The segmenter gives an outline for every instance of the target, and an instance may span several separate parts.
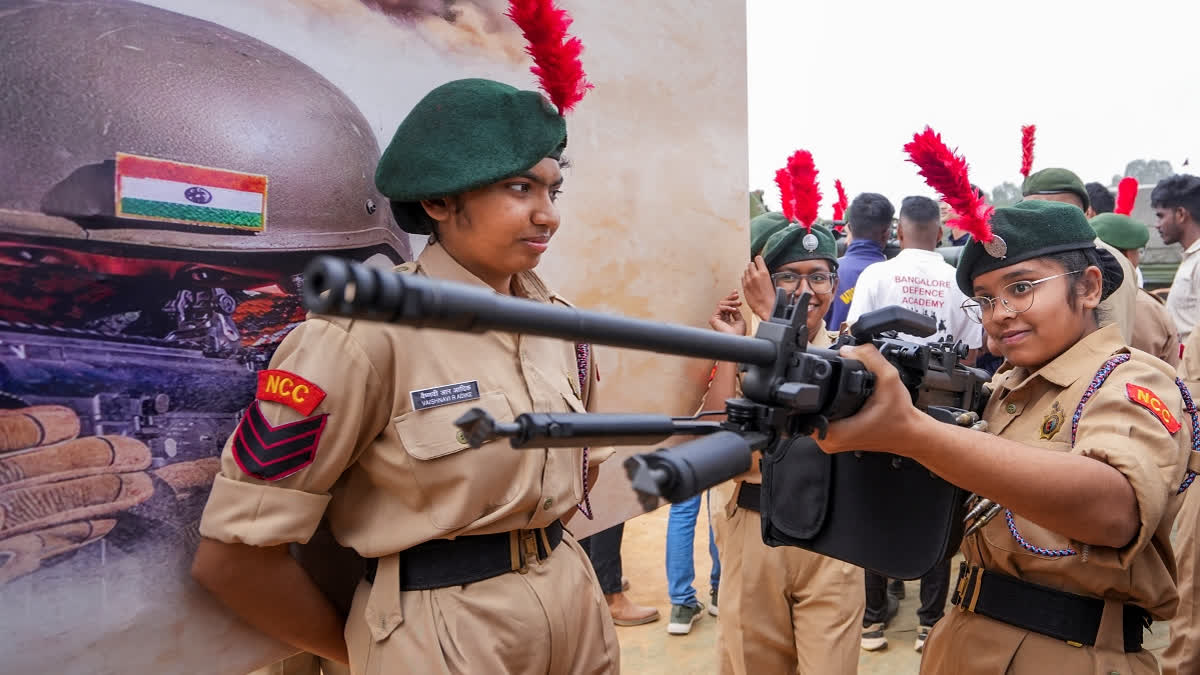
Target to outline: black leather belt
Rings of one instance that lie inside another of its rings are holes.
[[[1010,625],[1064,641],[1073,646],[1094,646],[1105,604],[1102,599],[1079,595],[1034,584],[1006,575],[962,563],[951,603],[962,610],[979,614]],[[1132,653],[1142,650],[1143,629],[1151,625],[1149,613],[1141,607],[1125,604],[1123,614],[1123,639],[1125,652]]]
[[[749,510],[761,513],[761,485],[755,483],[743,482],[740,487],[737,498],[737,506]]]
[[[545,560],[562,540],[563,528],[559,520],[543,529],[458,537],[454,539],[434,539],[400,552],[400,589],[404,591],[434,589],[473,583],[514,571],[525,572],[530,559]],[[365,577],[368,582],[374,583],[378,559],[367,559]]]

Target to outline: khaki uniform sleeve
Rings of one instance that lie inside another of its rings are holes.
[[[1189,391],[1196,392],[1200,387],[1200,331],[1191,331],[1184,346],[1183,355],[1178,367],[1179,377],[1183,380]]]
[[[1135,493],[1139,518],[1138,533],[1128,545],[1114,551],[1116,556],[1094,555],[1091,559],[1094,564],[1113,564],[1126,569],[1140,551],[1149,546],[1184,475],[1190,436],[1190,419],[1185,419],[1181,394],[1172,379],[1158,368],[1135,359],[1117,367],[1087,403],[1081,416],[1074,448],[1078,453],[1108,464],[1125,476]],[[1127,385],[1140,387],[1152,393],[1180,427],[1173,434],[1151,408],[1135,401],[1136,395],[1129,392]]]
[[[227,440],[221,456],[221,466],[201,520],[200,534],[223,542],[265,546],[309,541],[330,502],[332,486],[386,424],[392,408],[391,377],[384,378],[360,343],[347,329],[353,324],[316,318],[306,321],[292,331],[278,347],[269,368],[296,376],[282,391],[292,391],[296,382],[306,381],[325,393],[316,407],[303,414],[304,405],[288,405],[265,398],[261,385],[234,434]],[[314,395],[311,386],[305,397]],[[363,331],[378,330],[367,325]]]

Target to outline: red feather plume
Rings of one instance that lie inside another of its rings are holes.
[[[782,215],[789,221],[794,220],[794,198],[792,192],[792,179],[790,174],[786,168],[776,170],[775,181],[780,190],[781,206]]]
[[[1022,127],[1022,156],[1021,173],[1026,179],[1030,174],[1033,166],[1036,125],[1026,125]]]
[[[841,181],[839,179],[835,181],[835,188],[838,196],[837,200],[833,206],[833,220],[843,220],[849,203],[848,198]]]
[[[912,141],[903,147],[912,162],[917,165],[927,184],[939,193],[943,200],[948,203],[958,216],[946,224],[970,233],[978,242],[987,243],[994,239],[989,222],[993,208],[974,192],[969,178],[967,162],[944,144],[940,136],[927,126],[923,132],[915,134]]]
[[[577,37],[568,36],[566,31],[573,21],[566,11],[555,7],[552,0],[511,0],[506,15],[519,27],[528,43],[525,51],[533,58],[535,64],[530,71],[539,78],[541,88],[557,108],[560,116],[570,111],[593,86],[587,79],[579,57],[584,46]]]
[[[1117,199],[1114,211],[1115,213],[1128,216],[1131,215],[1135,204],[1139,188],[1139,184],[1136,178],[1130,177],[1125,177],[1119,182]]]
[[[787,168],[792,180],[792,194],[794,201],[794,215],[797,222],[811,231],[811,227],[817,220],[820,201],[822,197],[817,180],[818,172],[815,167],[811,153],[805,150],[799,150],[788,159]]]

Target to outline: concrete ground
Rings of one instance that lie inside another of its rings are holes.
[[[718,619],[706,614],[687,636],[672,636],[665,632],[670,609],[665,576],[665,543],[668,509],[662,508],[654,512],[634,519],[626,523],[622,555],[624,574],[631,583],[629,594],[635,603],[656,606],[662,615],[658,622],[635,627],[617,627],[622,653],[622,672],[635,675],[705,675],[716,672],[716,628]],[[919,582],[913,581],[906,584],[906,598],[902,601],[899,614],[886,631],[890,647],[880,652],[861,652],[859,674],[866,675],[918,673],[920,656],[913,648],[917,626],[916,610],[919,604]],[[698,523],[695,550],[699,597],[707,602],[710,565],[703,509]],[[1155,624],[1153,633],[1146,634],[1145,644],[1159,656],[1166,645],[1168,628],[1163,624]]]

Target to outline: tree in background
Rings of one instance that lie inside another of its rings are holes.
[[[750,218],[752,219],[770,210],[763,203],[763,189],[751,191],[749,194],[749,202]]]
[[[998,207],[1009,206],[1022,200],[1022,192],[1020,186],[1007,181],[993,188],[991,195],[991,204]]]
[[[1122,177],[1127,176],[1136,178],[1141,185],[1155,185],[1161,180],[1175,173],[1169,161],[1163,160],[1139,160],[1130,161],[1126,166],[1123,176],[1119,175],[1113,176],[1111,185],[1116,186]]]

